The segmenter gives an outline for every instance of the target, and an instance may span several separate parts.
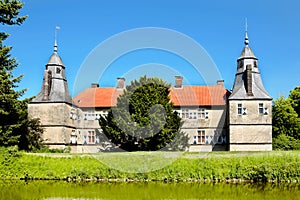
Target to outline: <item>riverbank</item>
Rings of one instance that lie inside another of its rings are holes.
[[[0,157],[0,179],[20,179],[67,180],[118,181],[154,181],[177,182],[208,182],[212,181],[217,182],[240,181],[267,182],[300,182],[300,158],[299,151],[278,152],[247,152],[235,153],[227,152],[203,154],[195,153],[155,152],[111,153],[87,154],[30,154],[22,152],[7,151],[2,149]]]

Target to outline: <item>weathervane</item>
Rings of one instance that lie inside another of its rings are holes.
[[[55,32],[54,45],[54,52],[57,52],[57,31],[61,28],[58,26],[55,27]]]
[[[247,16],[245,19],[245,42],[244,40],[245,45],[248,45],[249,44],[248,37],[248,29]]]

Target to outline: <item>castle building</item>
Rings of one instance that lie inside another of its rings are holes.
[[[224,87],[224,80],[216,80],[216,85],[204,86],[187,86],[182,84],[183,77],[175,76],[175,85],[170,88],[170,99],[183,122],[181,128],[189,137],[189,151],[223,151],[227,150],[234,151],[272,151],[272,98],[264,88],[258,66],[258,60],[249,46],[248,36],[246,34],[244,47],[240,56],[237,60],[237,69],[232,93]],[[57,45],[55,41],[54,50],[46,66],[41,90],[28,106],[29,117],[40,119],[45,131],[43,136],[44,144],[52,148],[65,148],[70,145],[72,152],[97,152],[105,150],[112,145],[102,141],[103,134],[98,121],[101,115],[106,115],[109,109],[115,106],[119,95],[123,93],[125,88],[125,78],[117,78],[117,87],[101,87],[97,84],[92,84],[72,99],[69,93],[65,72],[65,67],[57,52]]]

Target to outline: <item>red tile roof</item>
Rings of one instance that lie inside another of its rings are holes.
[[[228,90],[227,90],[221,85],[214,86],[184,86],[181,88],[170,87],[170,99],[174,104],[174,106],[205,106],[222,105],[226,105],[226,101],[230,94]],[[118,96],[123,93],[123,90],[118,89],[114,88],[87,88],[73,99],[76,105],[80,107],[112,107],[116,105],[117,99]]]
[[[170,98],[171,100],[174,104],[174,106],[207,106],[222,105],[226,105],[227,98],[228,98],[230,94],[229,91],[224,88],[225,87],[221,85],[217,85],[215,86],[184,86],[180,88],[171,87],[170,92]]]
[[[82,107],[112,107],[116,105],[117,99],[118,96],[123,93],[123,90],[118,89],[114,88],[87,88],[82,92],[77,95],[73,100],[77,106]]]

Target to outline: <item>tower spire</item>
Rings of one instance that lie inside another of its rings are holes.
[[[247,18],[245,18],[245,39],[244,44],[247,45],[249,44],[248,35],[248,27]]]
[[[61,28],[58,26],[55,27],[55,31],[54,44],[54,52],[57,52],[57,31]]]

